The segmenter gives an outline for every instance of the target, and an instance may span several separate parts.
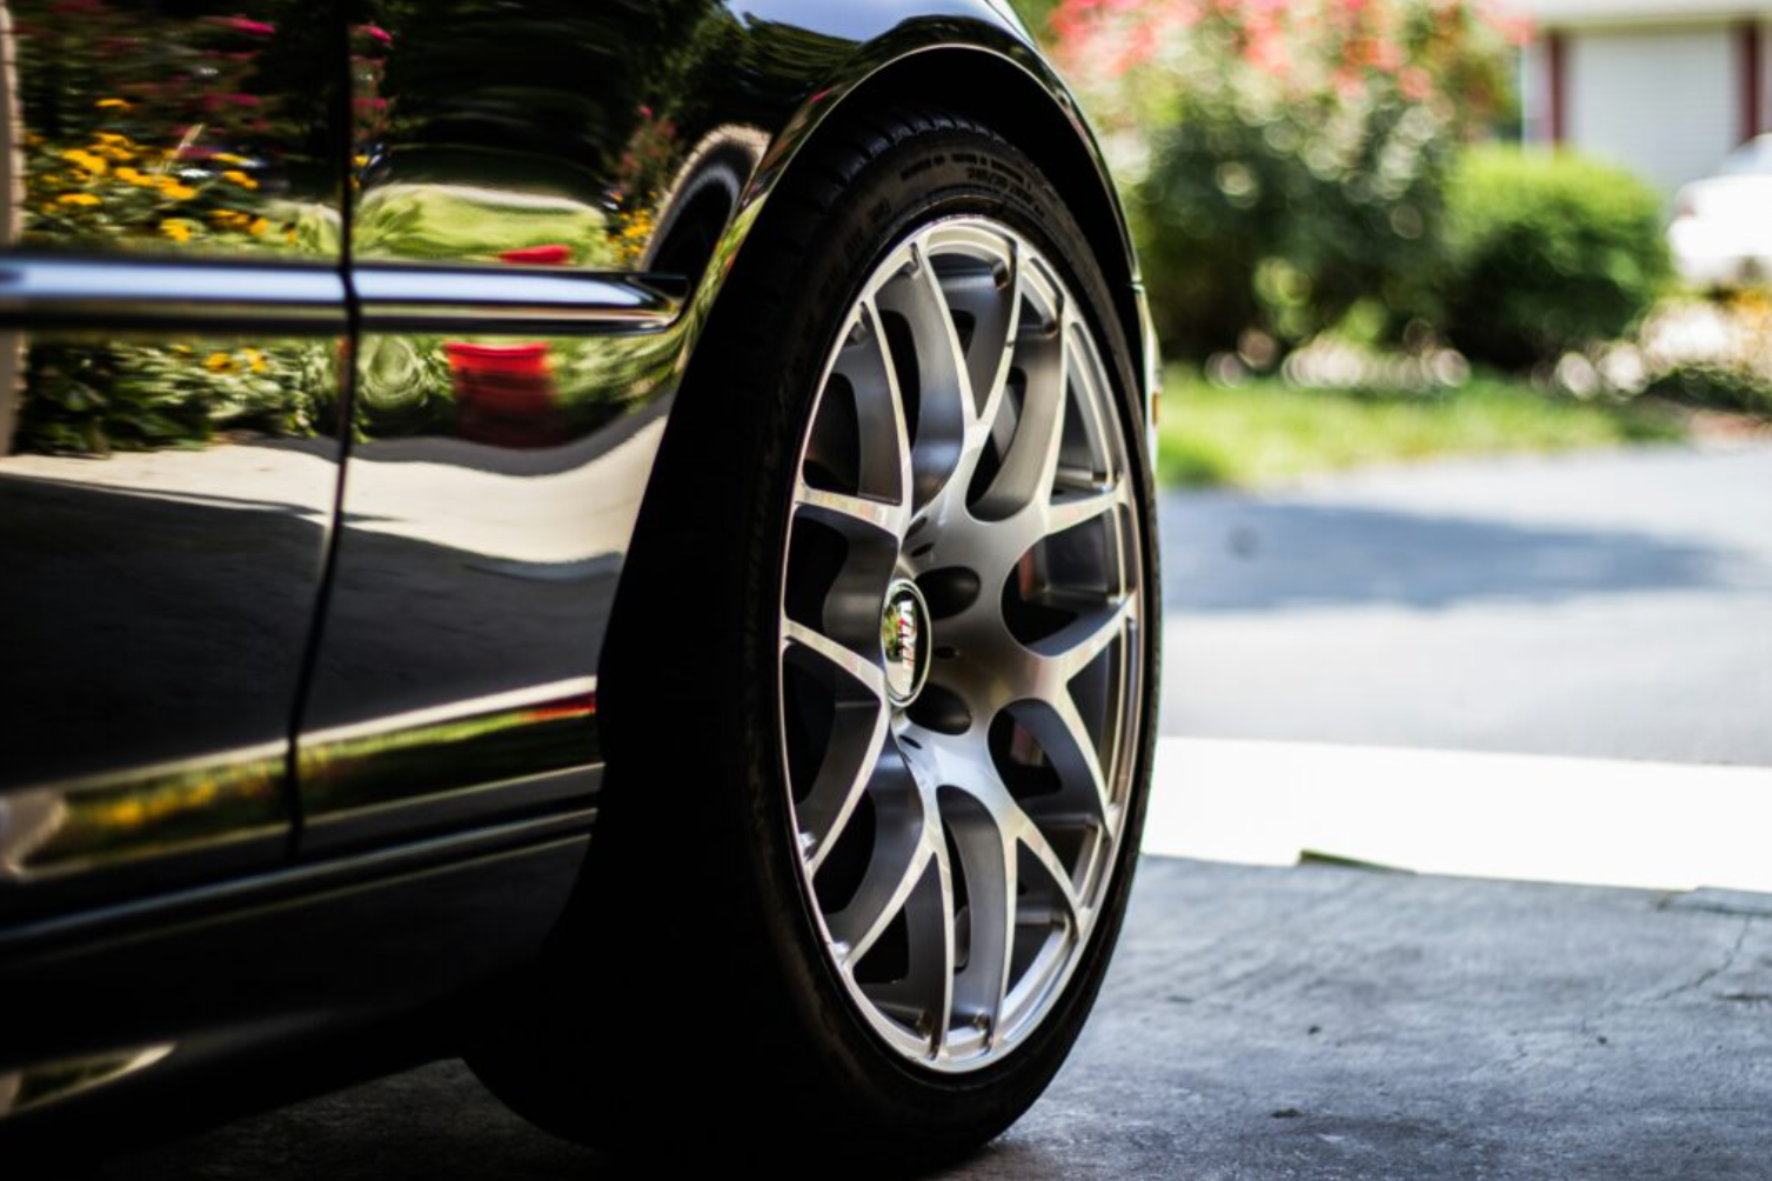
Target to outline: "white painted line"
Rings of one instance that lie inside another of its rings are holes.
[[[1147,853],[1256,864],[1293,865],[1304,850],[1409,870],[1450,875],[1686,890],[1705,886],[1772,893],[1772,768],[1689,765],[1451,751],[1166,737],[1159,740],[1153,792],[1143,845]]]

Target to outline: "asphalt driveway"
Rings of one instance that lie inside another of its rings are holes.
[[[1074,1056],[1045,1098],[1007,1135],[946,1177],[1026,1180],[1094,1178],[1470,1181],[1570,1181],[1765,1181],[1772,1155],[1772,913],[1769,900],[1476,881],[1320,867],[1266,870],[1152,857],[1143,864],[1125,937],[1097,1010]],[[441,1063],[116,1161],[100,1175],[118,1181],[398,1181],[678,1175],[670,1146],[628,1170],[549,1137],[504,1111],[458,1063]],[[767,1160],[732,1160],[731,1171],[769,1173]]]
[[[1465,461],[1370,470],[1263,493],[1168,494],[1162,503],[1166,632],[1163,732],[1194,737],[1312,741],[1697,762],[1772,765],[1772,456],[1764,445],[1726,450],[1678,448]]]

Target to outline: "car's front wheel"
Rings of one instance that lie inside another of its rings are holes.
[[[860,120],[809,150],[768,204],[692,363],[627,572],[603,670],[611,771],[579,916],[563,932],[528,1031],[509,1028],[475,1060],[494,1088],[547,1127],[603,1142],[651,1143],[685,1121],[816,1156],[839,1146],[850,1161],[942,1156],[995,1135],[1036,1099],[1067,1054],[1096,995],[1126,903],[1148,779],[1154,668],[1152,519],[1130,352],[1088,244],[1041,171],[990,128],[942,112],[896,112]]]

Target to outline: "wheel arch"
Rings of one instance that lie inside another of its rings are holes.
[[[997,22],[923,16],[887,28],[876,22],[873,35],[819,69],[794,76],[805,96],[774,113],[753,148],[754,162],[742,193],[736,193],[716,238],[686,271],[694,289],[688,304],[689,352],[719,305],[730,275],[742,262],[757,220],[767,217],[769,200],[814,148],[870,113],[900,106],[935,107],[987,124],[1031,158],[1054,185],[1102,267],[1141,389],[1132,392],[1142,408],[1147,431],[1160,380],[1156,342],[1128,222],[1101,150],[1075,98],[1045,58],[1018,31]]]
[[[1102,153],[1074,97],[1045,60],[1020,41],[993,28],[971,40],[899,29],[861,52],[855,77],[821,103],[808,104],[822,107],[790,145],[793,156],[871,110],[904,104],[935,105],[988,124],[1031,158],[1049,178],[1076,219],[1109,280],[1120,325],[1134,358],[1150,358],[1153,345],[1142,307],[1143,287],[1127,220]],[[794,169],[791,156],[782,174]],[[1139,391],[1148,400],[1153,389]]]

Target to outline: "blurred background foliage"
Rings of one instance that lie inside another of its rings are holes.
[[[1670,438],[1685,430],[1678,405],[1761,415],[1772,409],[1772,357],[1767,357],[1764,293],[1735,291],[1711,298],[1678,289],[1668,253],[1665,197],[1626,171],[1566,150],[1519,144],[1519,56],[1533,31],[1498,0],[1019,0],[1022,14],[1051,51],[1088,111],[1126,200],[1170,373],[1164,475],[1187,483],[1242,482],[1325,467],[1459,451],[1534,449]]]
[[[1513,119],[1509,38],[1472,4],[1409,0],[1120,4],[1069,0],[1050,11],[1060,64],[1079,87],[1131,199],[1166,344],[1186,355],[1233,348],[1246,330],[1263,332],[1285,347],[1335,326],[1362,298],[1403,309],[1436,281],[1435,257],[1445,234],[1446,181],[1461,145]]]
[[[1627,171],[1576,156],[1527,153],[1495,144],[1465,150],[1448,178],[1446,227],[1433,299],[1422,309],[1466,355],[1517,370],[1628,333],[1667,288],[1673,274],[1663,232],[1662,197]]]

